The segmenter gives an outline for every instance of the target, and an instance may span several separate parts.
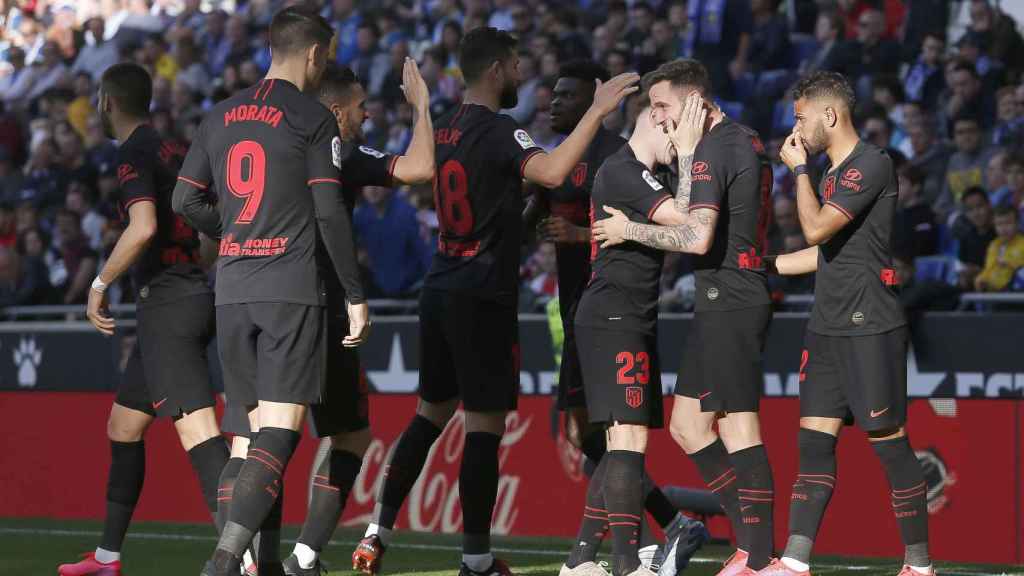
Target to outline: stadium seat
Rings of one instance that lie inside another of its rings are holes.
[[[772,120],[773,134],[778,134],[782,133],[787,134],[791,131],[795,123],[793,115],[793,103],[790,101],[780,101],[775,103]]]
[[[742,115],[744,111],[744,106],[742,102],[728,101],[716,100],[716,103],[729,118],[736,121],[740,121],[742,119]]]
[[[760,79],[754,73],[746,72],[741,77],[734,80],[734,90],[736,99],[741,102],[747,102],[754,98],[757,88],[760,83]]]
[[[924,256],[915,259],[915,266],[916,270],[915,277],[915,282],[948,282],[948,275],[951,268],[952,268],[950,259],[945,256]]]
[[[792,68],[797,69],[806,61],[810,59],[819,48],[819,43],[814,37],[810,35],[795,34],[791,36],[791,63]]]

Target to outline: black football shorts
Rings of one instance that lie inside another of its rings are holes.
[[[215,333],[213,294],[199,294],[160,304],[144,306],[137,308],[137,340],[130,357],[115,400],[120,405],[160,417],[174,417],[216,405],[207,360],[207,347]]]
[[[518,315],[514,306],[448,291],[424,289],[420,298],[420,368],[419,395],[425,402],[438,403],[459,397],[466,411],[481,412],[506,411],[516,409],[519,390],[519,365]]]
[[[369,428],[368,385],[365,373],[361,366],[357,348],[344,348],[341,343],[348,334],[348,319],[343,316],[339,317],[333,316],[327,320],[326,380],[320,402],[310,405],[310,417],[314,434],[322,438],[345,432],[354,432]]]
[[[895,429],[906,423],[907,397],[906,363],[908,340],[908,332],[905,326],[881,334],[858,336],[829,336],[807,331],[805,338],[805,348],[802,353],[800,376],[800,417],[816,417],[839,418],[849,421],[851,415],[858,425],[867,432]]]
[[[586,390],[586,405],[591,423],[610,424],[614,423],[644,425],[650,428],[662,428],[664,419],[660,364],[658,360],[656,335],[630,331],[616,331],[577,325],[576,336],[581,363],[583,380]]]
[[[769,305],[726,311],[702,311],[696,313],[684,349],[675,391],[676,395],[699,399],[703,412],[757,412],[764,385],[763,353],[772,313]]]
[[[228,404],[236,403],[248,409],[263,401],[309,405],[320,400],[325,373],[325,316],[323,307],[280,302],[259,302],[221,305],[217,307],[217,340],[224,376],[224,386]]]

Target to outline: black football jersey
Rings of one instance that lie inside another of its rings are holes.
[[[576,324],[614,330],[638,331],[653,334],[656,328],[660,280],[664,256],[663,251],[632,242],[628,242],[603,249],[595,242],[591,242],[592,277],[579,303],[576,315]],[[609,216],[602,208],[606,205],[621,210],[630,221],[651,224],[653,215],[663,203],[672,199],[666,186],[654,177],[649,169],[637,159],[631,147],[627,144],[606,160],[598,172],[592,192],[591,221]]]
[[[587,149],[583,157],[560,187],[548,190],[544,188],[540,198],[552,216],[560,216],[575,225],[590,228],[590,198],[596,174],[606,159],[625,145],[625,140],[613,133],[601,128]],[[590,244],[572,243],[555,243],[560,311],[563,324],[572,325],[575,308],[590,277]]]
[[[692,181],[690,209],[711,208],[719,212],[712,244],[707,253],[694,258],[696,289],[696,310],[732,310],[768,304],[770,300],[762,259],[765,250],[773,180],[770,160],[756,132],[726,118],[702,138],[695,150],[691,172]]]
[[[206,275],[199,265],[199,234],[172,210],[171,199],[178,171],[186,152],[184,145],[174,141],[163,140],[150,124],[142,124],[122,143],[117,152],[117,172],[119,183],[119,209],[123,218],[129,218],[129,208],[138,202],[147,201],[154,203],[157,217],[156,235],[133,266],[133,278],[138,294],[137,303],[141,306],[162,303],[197,294],[208,293],[209,289]]]
[[[850,222],[820,247],[815,284],[815,299],[808,330],[827,335],[851,336],[883,333],[907,324],[899,298],[895,272],[892,266],[892,238],[899,186],[891,159],[886,151],[862,140],[842,163],[829,169],[819,184],[819,198],[824,204],[831,205],[849,218]]]
[[[315,256],[318,234],[311,186],[321,183],[340,186],[341,142],[335,118],[323,105],[283,79],[267,79],[217,104],[203,120],[178,178],[200,189],[209,186],[218,193],[221,235],[216,289],[218,305],[249,302],[289,302],[308,305],[322,305],[324,296]]]
[[[444,115],[434,124],[436,169],[434,191],[439,224],[438,248],[424,283],[426,288],[471,294],[479,298],[514,303],[518,293],[518,271],[522,229],[521,216],[523,209],[522,185],[523,171],[530,158],[543,151],[514,120],[480,105],[464,104]]]

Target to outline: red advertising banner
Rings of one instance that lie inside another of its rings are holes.
[[[910,436],[928,477],[931,539],[935,557],[943,560],[1012,563],[1024,561],[1021,489],[1024,485],[1021,429],[1024,400],[914,400],[910,407]],[[0,435],[4,440],[0,484],[0,517],[102,518],[109,450],[104,425],[112,396],[106,393],[0,393]],[[501,476],[493,529],[500,534],[572,536],[576,530],[585,488],[579,454],[566,444],[551,409],[552,397],[523,396],[517,413],[510,416],[501,448]],[[816,546],[816,552],[868,556],[899,556],[902,550],[883,472],[863,433],[850,428],[840,440],[838,485]],[[144,493],[135,516],[138,520],[204,522],[209,520],[189,463],[169,422],[161,420],[147,435],[147,472]],[[439,439],[399,519],[400,528],[457,533],[462,528],[457,486],[463,441],[463,420],[460,412]],[[389,450],[413,413],[417,401],[413,395],[375,395],[370,398],[375,438],[349,501],[343,524],[355,526],[366,524]],[[763,431],[775,475],[777,543],[784,542],[788,516],[788,498],[798,463],[797,444],[798,401],[793,398],[763,400]],[[663,430],[652,434],[647,464],[655,480],[664,485],[702,487],[694,467]],[[286,482],[285,521],[301,523],[306,507],[306,481],[316,443],[306,438],[289,468]],[[719,517],[710,524],[716,536],[728,537],[728,525]]]

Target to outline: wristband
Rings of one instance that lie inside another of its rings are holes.
[[[102,281],[99,275],[93,280],[91,285],[91,289],[101,294],[105,293],[106,288],[107,289],[108,285]]]
[[[807,175],[808,173],[807,164],[802,164],[794,167],[793,171],[795,176],[798,177],[801,175]]]
[[[776,263],[778,255],[767,255],[762,258],[763,264],[764,264],[765,272],[769,274],[779,274]]]

